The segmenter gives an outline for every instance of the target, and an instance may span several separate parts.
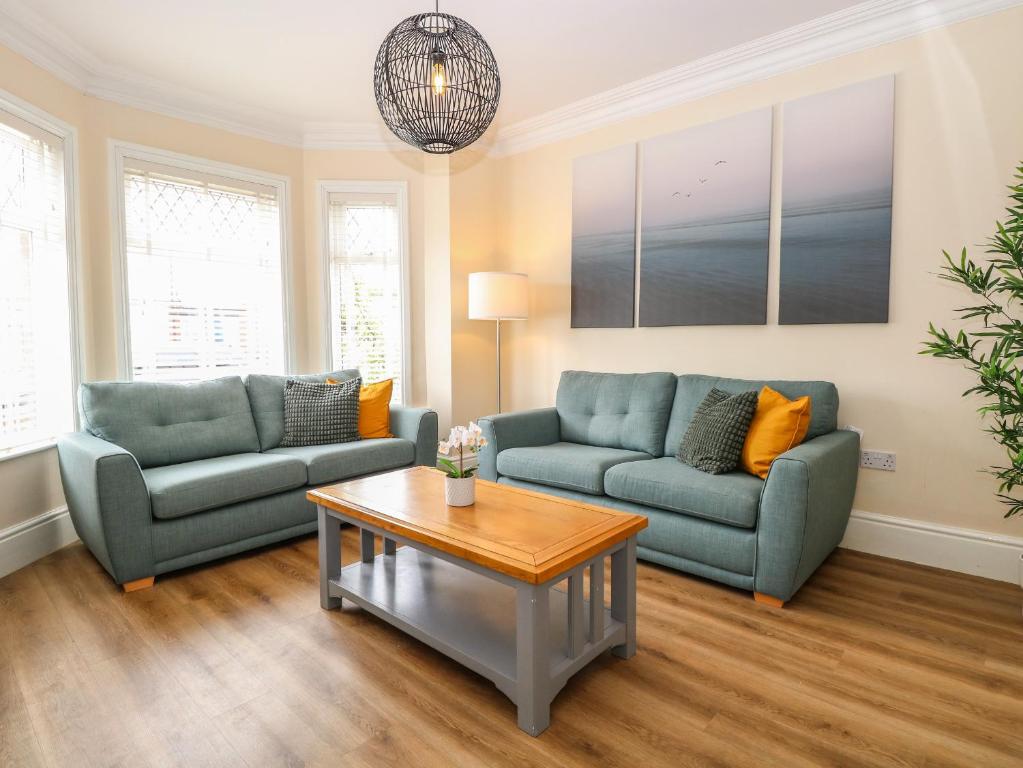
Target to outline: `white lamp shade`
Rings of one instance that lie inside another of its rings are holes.
[[[524,319],[528,317],[528,276],[520,273],[492,272],[478,272],[469,274],[468,319],[488,319],[492,320],[511,319]]]

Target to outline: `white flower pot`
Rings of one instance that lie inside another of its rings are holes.
[[[472,505],[475,500],[475,476],[465,478],[459,478],[445,477],[445,489],[446,503],[450,506],[463,507]]]

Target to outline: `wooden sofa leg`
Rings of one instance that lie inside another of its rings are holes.
[[[127,582],[122,584],[123,591],[126,593],[137,591],[149,588],[154,585],[155,575]]]
[[[786,602],[773,596],[758,592],[754,592],[754,597],[756,602],[776,608],[782,608]]]

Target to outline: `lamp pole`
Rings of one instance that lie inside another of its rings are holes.
[[[500,414],[501,412],[501,319],[497,317],[496,324],[496,338],[497,360],[497,413]]]

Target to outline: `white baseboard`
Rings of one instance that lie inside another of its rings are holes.
[[[60,507],[0,531],[0,577],[5,576],[77,540],[76,534],[66,507]]]
[[[1023,538],[1014,537],[890,516],[853,509],[841,547],[911,562],[1017,584],[1021,584],[1021,557],[1023,553]]]

